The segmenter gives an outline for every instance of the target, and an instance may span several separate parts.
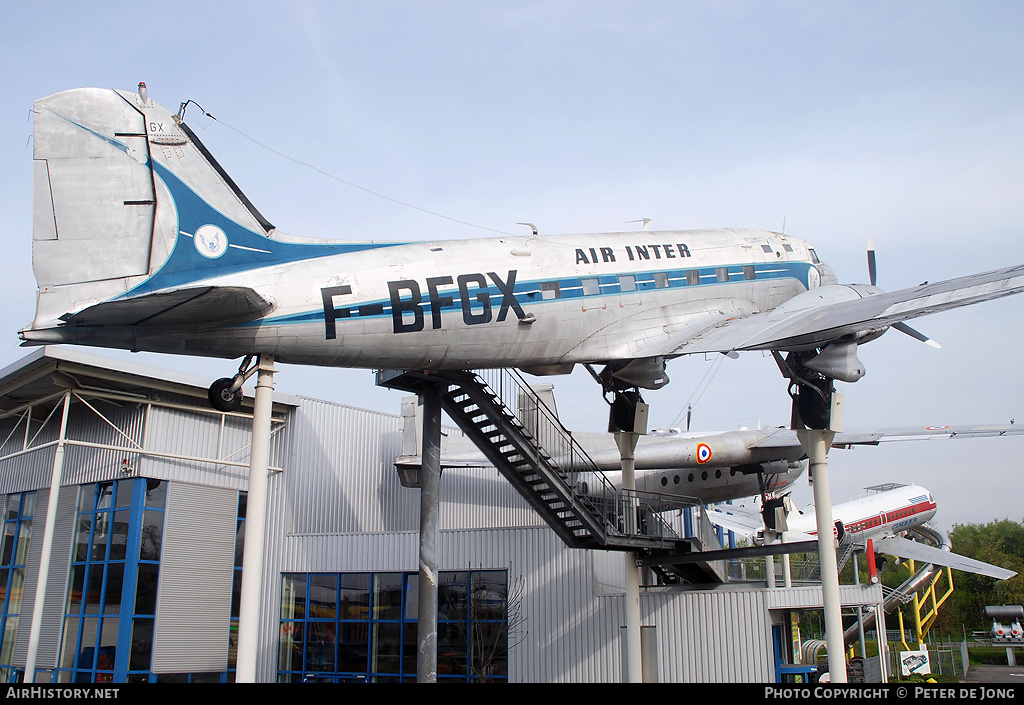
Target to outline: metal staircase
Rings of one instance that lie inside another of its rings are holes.
[[[843,538],[838,544],[836,548],[837,571],[842,571],[845,566],[854,554],[856,545],[852,539],[851,534],[846,533]],[[817,581],[821,580],[821,565],[819,557],[808,575],[808,580]]]
[[[608,480],[554,414],[514,370],[420,372],[378,371],[377,385],[415,393],[440,384],[441,407],[568,546],[575,548],[634,551],[648,558],[658,555],[670,556],[720,548],[713,529],[706,519],[694,536],[683,536],[677,521],[684,511],[704,513],[698,500],[670,495],[621,490]],[[671,579],[692,582],[723,582],[725,574],[724,561],[690,561],[662,566],[662,573]]]

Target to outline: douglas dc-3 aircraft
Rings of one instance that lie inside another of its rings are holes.
[[[533,373],[566,373],[577,363],[605,365],[600,377],[606,394],[665,385],[665,359],[688,354],[771,350],[786,378],[803,423],[817,429],[827,422],[833,380],[855,381],[865,374],[856,348],[893,327],[924,339],[901,321],[1014,293],[1024,289],[1024,267],[1018,266],[888,293],[872,285],[842,285],[806,241],[776,232],[745,230],[634,232],[585,235],[539,235],[431,242],[305,240],[281,233],[254,208],[181,118],[151,100],[143,83],[137,92],[87,88],[64,91],[34,104],[34,185],[33,266],[38,285],[36,319],[19,333],[26,345],[65,343],[170,353],[246,359],[237,375],[211,387],[211,401],[225,410],[237,405],[251,355],[272,353],[279,362],[309,365],[424,370],[517,367]]]
[[[1013,577],[1016,572],[903,538],[899,535],[923,525],[936,514],[937,505],[929,491],[917,485],[904,485],[871,494],[832,507],[833,520],[847,533],[854,544],[864,546],[868,540],[872,540],[876,554],[887,554],[1002,579]],[[741,505],[737,506],[720,506],[708,512],[709,519],[724,528],[746,535],[758,534],[764,527],[760,511],[754,507]],[[816,517],[812,508],[805,512],[788,512],[787,525],[780,537],[783,542],[794,542],[812,539],[817,536]]]

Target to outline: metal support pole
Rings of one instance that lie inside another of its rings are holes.
[[[878,644],[878,654],[881,679],[881,683],[887,683],[889,678],[889,650],[887,637],[884,606],[880,601],[874,607],[876,636]],[[873,560],[873,556],[869,551],[869,560]]]
[[[58,441],[54,456],[42,545],[39,569],[35,593],[24,679],[25,683],[34,683],[35,672],[44,608],[44,603],[54,536],[59,492],[65,451],[66,434],[70,403],[71,391],[67,390],[64,395],[62,417]]]
[[[239,683],[255,683],[257,652],[259,636],[261,591],[263,579],[263,561],[271,431],[274,361],[274,355],[261,354],[258,364],[258,374],[254,402],[251,452],[247,496],[242,579],[240,598],[238,638],[235,681]]]
[[[766,581],[766,587],[772,589],[776,587],[774,556],[768,553],[765,557]],[[777,532],[766,530],[764,535],[766,545],[770,545],[774,543],[778,535]]]
[[[857,616],[860,650],[861,657],[866,659],[866,643],[864,627],[863,610],[863,606],[857,605]],[[856,553],[853,556],[853,564],[855,584],[860,586],[859,573],[859,566]]]
[[[625,586],[626,666],[626,682],[639,683],[643,682],[643,664],[641,644],[639,594],[640,571],[635,553],[628,552],[624,554]],[[622,474],[622,488],[624,496],[624,522],[627,533],[634,533],[636,523],[635,486],[635,470],[634,453],[640,434],[620,431],[614,434],[619,449]]]
[[[830,683],[848,683],[847,678],[838,576],[838,565],[836,555],[836,543],[833,533],[833,518],[828,474],[827,457],[835,432],[826,430],[798,430],[798,436],[809,460],[816,517],[816,523],[822,584],[823,604]]]
[[[420,393],[423,409],[423,422],[421,464],[419,474],[420,496],[420,516],[417,651],[417,683],[435,683],[437,679],[438,562],[436,545],[438,532],[441,428],[441,385],[437,384]]]

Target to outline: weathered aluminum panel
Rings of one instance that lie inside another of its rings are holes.
[[[163,532],[152,660],[152,669],[154,673],[221,672],[227,669],[238,494],[235,490],[175,482],[168,484]]]
[[[35,167],[36,191],[51,194],[51,208],[40,207],[38,195],[34,215],[33,265],[41,290],[56,285],[114,279],[148,273],[155,206],[153,178],[146,161],[148,153],[144,116],[112,91],[92,90],[70,97],[66,94],[41,99],[35,103],[34,156],[38,164],[45,160],[45,168]],[[135,159],[76,126],[76,122],[106,137],[122,139]]]

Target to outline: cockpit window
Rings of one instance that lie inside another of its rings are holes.
[[[813,248],[809,248],[809,252],[811,259],[814,264],[818,264],[821,262],[820,261]]]
[[[794,252],[793,247],[789,244],[784,242],[783,247],[786,252],[790,253]]]

